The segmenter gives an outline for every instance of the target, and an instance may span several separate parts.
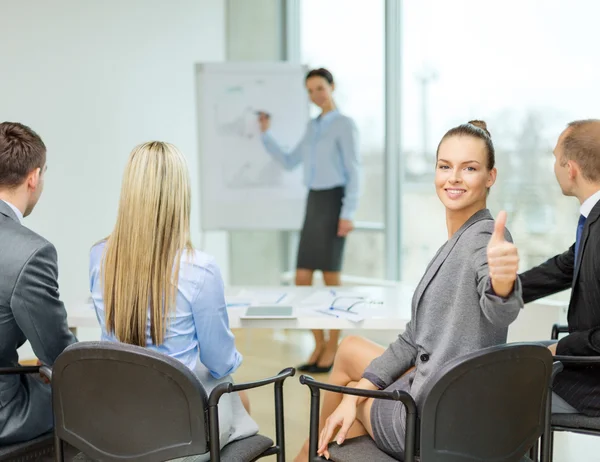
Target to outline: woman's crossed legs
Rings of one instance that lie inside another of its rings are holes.
[[[339,347],[329,379],[329,383],[339,386],[347,386],[354,387],[361,379],[364,371],[371,361],[380,356],[386,349],[366,339],[356,336],[350,336],[343,339]],[[350,438],[368,434],[373,438],[370,416],[370,412],[374,399],[368,399],[361,402],[357,407],[356,420],[348,431],[345,437]],[[323,429],[329,416],[335,411],[342,401],[343,395],[335,393],[324,391],[322,408],[320,414],[319,431]],[[309,454],[309,444],[308,439],[295,459],[295,462],[307,462]]]

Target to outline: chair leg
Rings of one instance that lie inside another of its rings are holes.
[[[554,433],[552,429],[546,434],[543,434],[541,440],[542,440],[541,449],[541,453],[540,462],[552,462],[553,458],[553,451]]]
[[[220,461],[220,445],[219,428],[219,424],[218,409],[216,405],[213,406],[209,405],[208,408],[209,432],[209,442],[210,462],[216,462]]]
[[[63,443],[61,439],[55,434],[54,438],[55,448],[55,461],[58,462],[64,462]]]
[[[275,404],[276,426],[276,441],[279,448],[279,452],[277,455],[277,462],[285,462],[285,438],[284,415],[283,388],[283,382],[279,382],[274,384],[275,394]]]
[[[310,409],[310,420],[309,443],[309,461],[312,462],[320,459],[317,454],[318,446],[319,431],[320,399],[320,390],[317,388],[310,387],[311,394]]]
[[[529,458],[534,462],[538,462],[539,460],[539,440],[536,440],[535,444],[532,447],[529,452]]]

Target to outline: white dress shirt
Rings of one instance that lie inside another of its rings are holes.
[[[580,208],[580,214],[587,218],[594,207],[600,200],[600,190],[599,190],[583,202]]]

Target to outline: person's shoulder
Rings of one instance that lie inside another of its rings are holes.
[[[181,261],[179,273],[179,283],[185,285],[190,284],[200,290],[207,285],[219,284],[220,285],[224,284],[219,266],[213,256],[198,249],[194,249],[184,251],[181,256]]]
[[[92,246],[90,250],[90,260],[92,264],[97,263],[99,263],[102,257],[104,250],[106,246],[106,239],[103,239]]]
[[[337,120],[340,125],[351,128],[356,128],[356,123],[353,118],[349,116],[342,113],[338,113],[338,115]]]
[[[212,255],[197,249],[191,249],[182,253],[181,258],[181,263],[183,268],[190,268],[190,269],[203,271],[211,273],[217,273],[219,270],[216,260]]]
[[[495,222],[494,222],[493,218],[484,218],[473,223],[466,231],[466,232],[474,234],[482,234],[484,235],[493,233],[494,227]]]
[[[487,246],[487,243],[490,239],[494,231],[495,225],[495,220],[490,216],[477,221],[472,224],[464,231],[464,236],[478,244],[484,242]],[[505,239],[510,242],[513,240],[508,228],[505,228]]]
[[[11,255],[28,260],[39,251],[43,249],[47,249],[55,251],[53,244],[42,236],[18,222],[8,219],[2,225],[0,243],[0,249],[4,247],[6,250],[0,252],[6,256]]]

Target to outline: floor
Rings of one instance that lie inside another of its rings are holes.
[[[239,351],[244,355],[244,361],[234,378],[238,382],[255,380],[276,374],[285,367],[298,365],[312,352],[312,337],[309,332],[295,331],[282,331],[263,329],[234,330]],[[307,388],[301,385],[297,376],[286,381],[284,389],[284,399],[286,434],[286,450],[287,460],[292,461],[308,434],[309,422],[309,407],[310,397]],[[563,433],[557,433],[555,437],[555,462],[600,462],[600,438]],[[259,425],[262,433],[274,439],[275,431],[273,387],[266,387],[249,391],[249,395],[251,403],[252,415]],[[394,336],[393,332],[385,333],[366,332],[366,336],[384,345],[393,340]],[[92,329],[82,329],[78,336],[81,341],[98,339],[99,331]],[[21,358],[31,358],[31,351],[26,347],[21,350]],[[327,375],[314,375],[315,379],[326,381]],[[263,460],[276,460],[272,457]]]

